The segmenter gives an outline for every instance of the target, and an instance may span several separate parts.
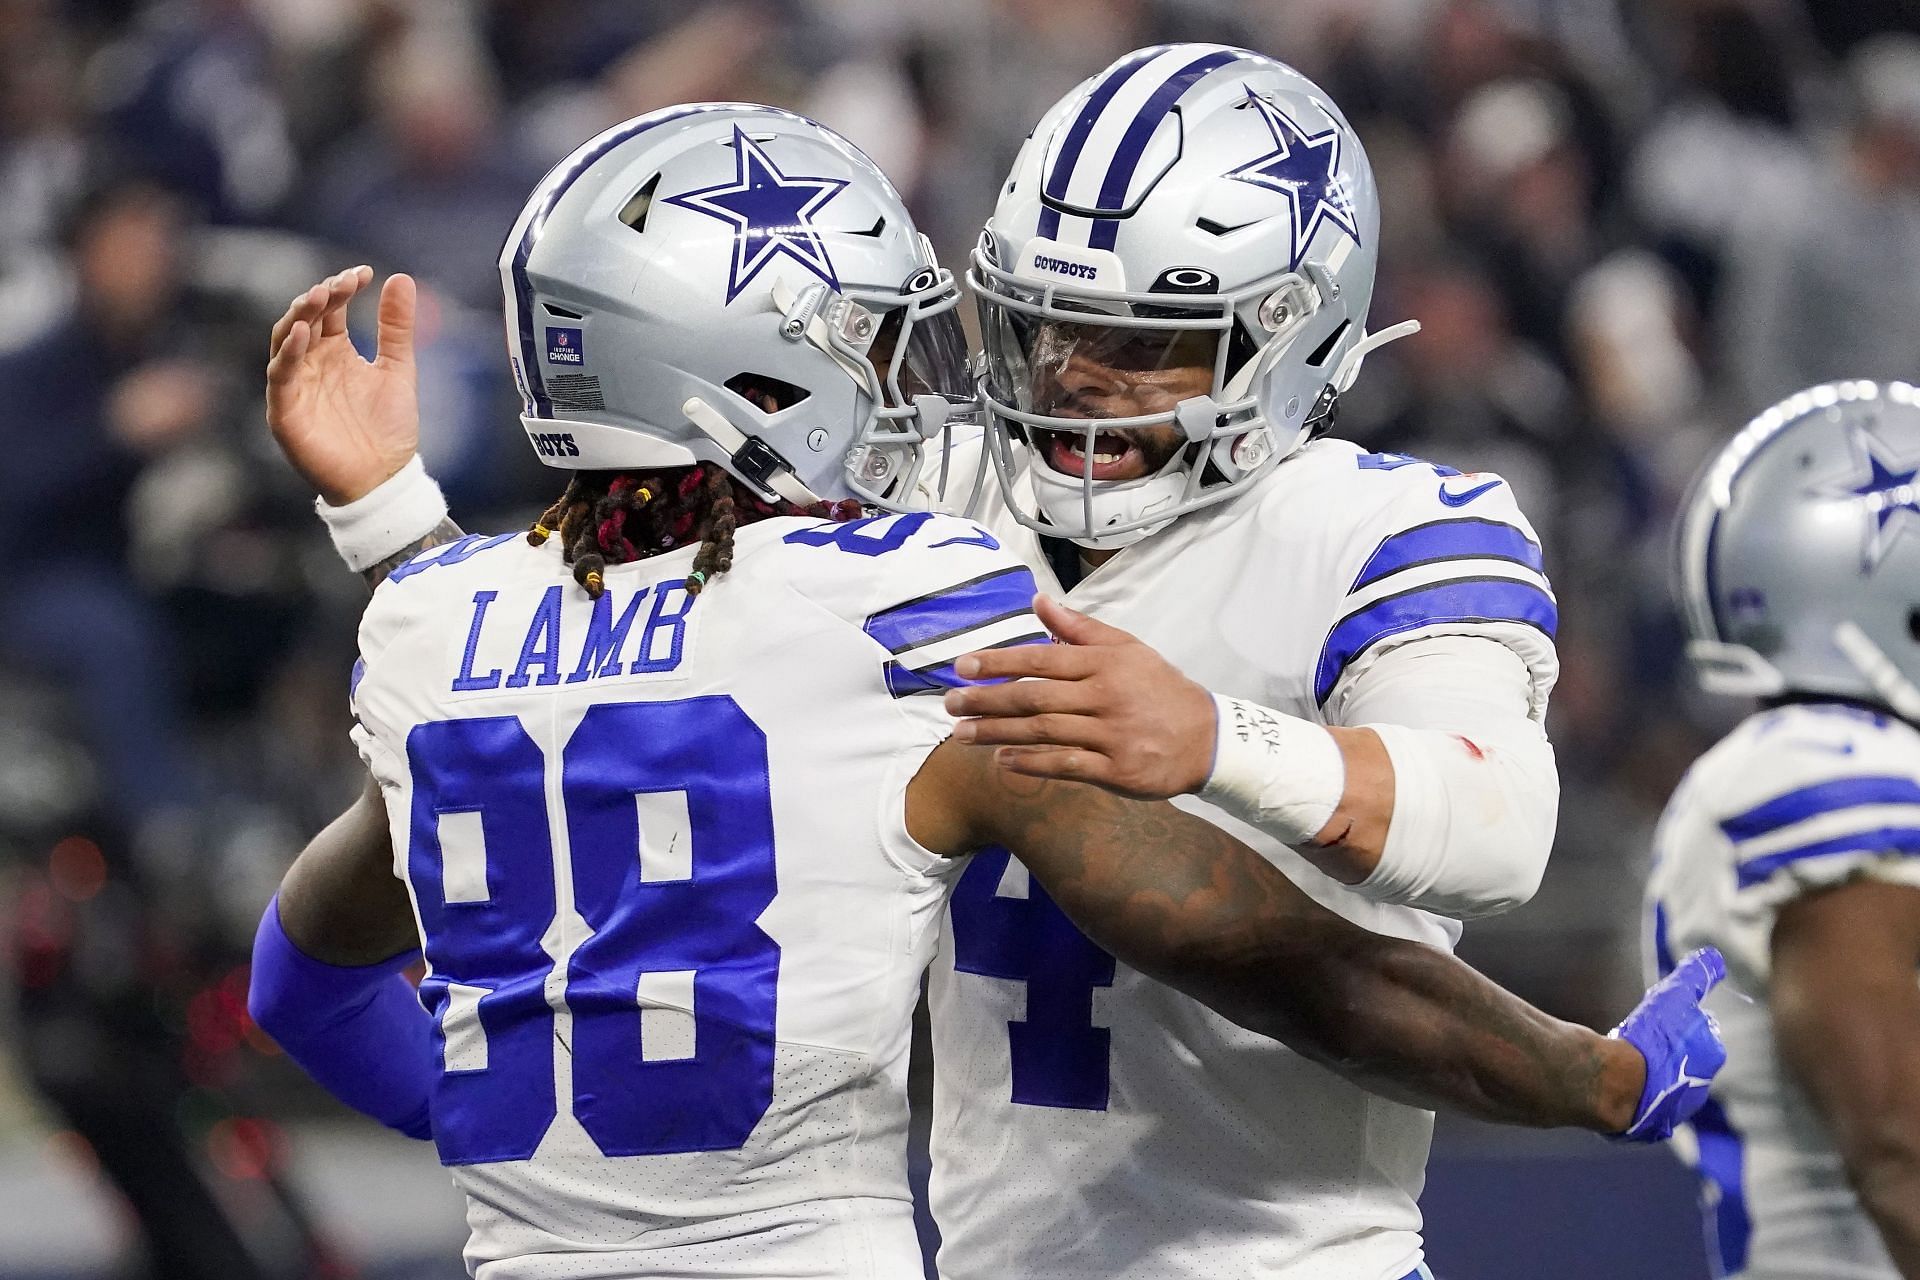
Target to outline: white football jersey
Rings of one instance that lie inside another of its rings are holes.
[[[1844,1167],[1821,1122],[1777,1059],[1767,1001],[1772,929],[1780,907],[1803,892],[1866,876],[1920,887],[1920,732],[1899,720],[1837,703],[1786,705],[1748,718],[1693,766],[1671,800],[1656,835],[1656,861],[1649,888],[1650,965],[1661,972],[1694,947],[1716,945],[1726,957],[1729,980],[1706,1001],[1723,1028],[1729,1059],[1712,1087],[1710,1101],[1674,1141],[1701,1175],[1711,1255],[1719,1274],[1759,1280],[1897,1280],[1897,1271],[1847,1183]]]
[[[954,872],[905,834],[905,785],[951,726],[936,695],[954,681],[952,658],[981,646],[1041,641],[1030,572],[969,521],[924,513],[841,524],[775,518],[738,529],[734,567],[697,598],[683,588],[693,548],[606,569],[604,596],[590,601],[552,543],[536,549],[521,534],[463,539],[405,564],[377,591],[364,619],[353,700],[358,747],[386,796],[398,872],[413,896],[429,968],[420,996],[438,1024],[442,1069],[433,1100],[434,1139],[469,1201],[469,1268],[480,1278],[708,1276],[912,1278],[922,1274],[905,1169],[909,1027]]]
[[[1121,1278],[1400,1280],[1421,1262],[1418,1208],[1433,1114],[1373,1095],[1118,963],[1084,937],[1005,854],[976,853],[956,888],[930,987],[935,1072],[932,1208],[943,1237],[938,1268],[948,1280]],[[1504,482],[1322,439],[1233,500],[1188,516],[1121,552],[1064,594],[1072,606],[1137,635],[1206,687],[1322,723],[1338,724],[1353,676],[1390,647],[1439,634],[1484,635],[1510,646],[1527,664],[1534,715],[1542,716],[1557,669],[1551,638],[1557,617],[1535,537]],[[1459,924],[1412,908],[1371,902],[1323,874],[1267,835],[1190,796],[1177,801],[1261,852],[1317,900],[1371,930],[1451,948]],[[1044,591],[1060,593],[1041,541],[996,502],[984,522],[1031,565]],[[965,495],[971,477],[956,474],[947,492]]]

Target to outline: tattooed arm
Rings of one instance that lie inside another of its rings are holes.
[[[1568,1125],[1617,1134],[1633,1123],[1646,1076],[1646,1060],[1633,1045],[1551,1017],[1507,992],[1443,950],[1370,932],[1321,907],[1271,865],[1216,826],[1163,803],[1133,802],[1083,784],[1022,777],[994,765],[990,750],[949,742],[936,749],[908,791],[908,829],[929,849],[946,852],[997,844],[1013,850],[1078,926],[1120,959],[1255,1031],[1272,1037],[1372,1091],[1423,1107],[1452,1110],[1500,1122],[1546,1127]]]
[[[425,534],[364,569],[362,573],[370,590],[376,588],[394,569],[425,550],[453,542],[464,536],[461,528],[449,515]]]

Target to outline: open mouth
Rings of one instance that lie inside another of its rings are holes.
[[[1056,471],[1073,476],[1087,476],[1097,480],[1120,480],[1137,478],[1146,472],[1145,454],[1125,433],[1104,431],[1095,432],[1090,453],[1085,432],[1048,432],[1046,445],[1048,462]]]

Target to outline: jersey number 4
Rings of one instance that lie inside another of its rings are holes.
[[[421,916],[431,974],[421,985],[421,999],[439,1023],[443,1071],[433,1102],[434,1129],[443,1162],[456,1165],[532,1157],[562,1106],[554,1060],[560,995],[571,1015],[571,1112],[604,1154],[621,1156],[732,1149],[743,1145],[772,1102],[779,946],[754,923],[777,893],[765,736],[730,697],[703,697],[674,701],[604,705],[588,710],[562,751],[555,804],[550,805],[547,759],[516,716],[484,717],[421,724],[407,739],[414,788],[407,867]],[[687,849],[643,849],[641,814],[675,792],[684,797],[686,824],[666,823]],[[564,823],[572,892],[563,900],[558,892],[553,823]],[[558,967],[580,919],[592,931]]]
[[[1026,984],[1026,1018],[1008,1024],[1013,1103],[1104,1111],[1108,1106],[1110,1082],[1110,1031],[1093,1025],[1093,989],[1113,985],[1116,960],[1081,933],[1038,884],[1030,882],[1025,898],[1000,894],[1011,855],[1001,847],[979,850],[955,887],[951,905],[952,942],[956,970]]]

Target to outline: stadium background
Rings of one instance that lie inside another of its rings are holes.
[[[1373,357],[1338,426],[1354,440],[1508,476],[1544,537],[1563,612],[1562,673],[1550,720],[1565,783],[1559,841],[1541,895],[1519,913],[1470,927],[1463,952],[1514,989],[1563,1015],[1606,1026],[1637,992],[1637,902],[1651,822],[1680,771],[1737,710],[1703,701],[1686,683],[1665,583],[1669,521],[1695,465],[1747,415],[1820,378],[1920,373],[1920,43],[1920,5],[1891,0],[768,0],[704,4],[640,0],[0,0],[0,811],[0,1280],[137,1275],[454,1277],[463,1230],[455,1197],[426,1151],[340,1113],[243,1021],[244,955],[254,921],[288,859],[355,791],[344,691],[363,586],[337,563],[261,422],[266,327],[303,285],[357,261],[423,281],[423,449],[469,528],[522,523],[553,485],[520,440],[501,350],[494,252],[526,193],[548,165],[609,122],[675,101],[742,97],[798,108],[840,129],[876,156],[957,271],[1022,136],[1050,100],[1127,48],[1178,38],[1242,43],[1294,62],[1332,93],[1368,145],[1385,207],[1375,327],[1411,315],[1426,331]],[[1705,1274],[1689,1182],[1666,1152],[1625,1152],[1582,1135],[1531,1135],[1443,1123],[1425,1207],[1441,1280],[1549,1275],[1688,1280]]]

